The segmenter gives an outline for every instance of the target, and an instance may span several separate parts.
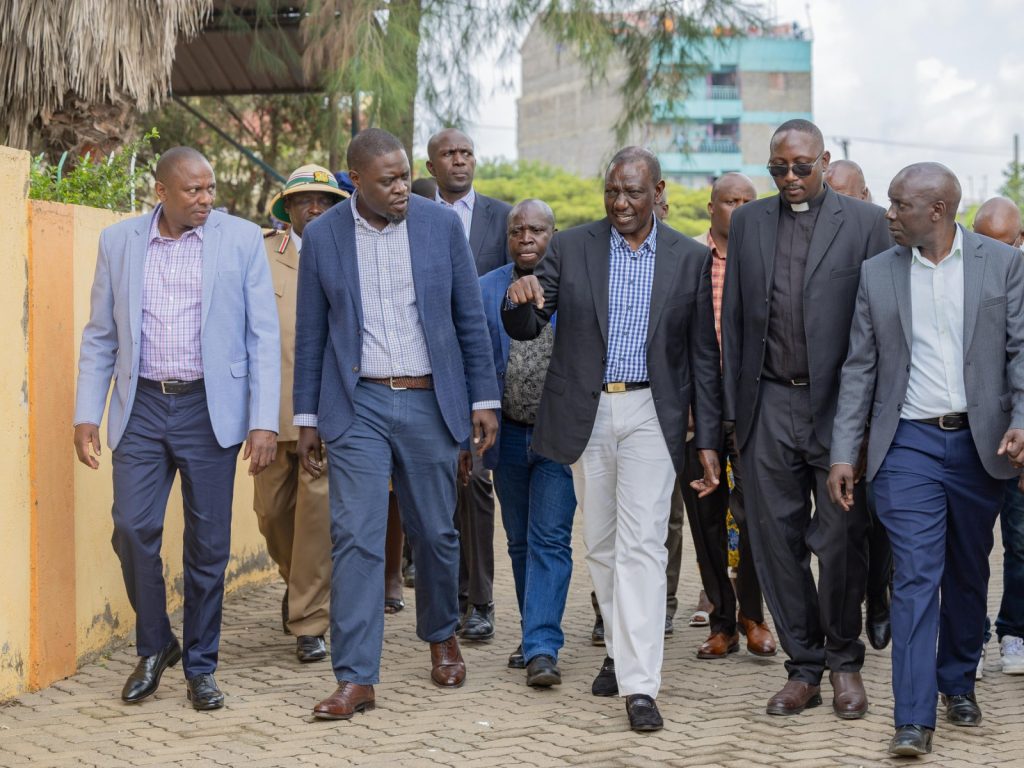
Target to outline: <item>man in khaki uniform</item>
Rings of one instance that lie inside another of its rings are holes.
[[[265,244],[275,291],[281,330],[282,373],[278,450],[275,462],[255,478],[254,508],[271,557],[277,564],[287,587],[281,609],[283,629],[297,637],[296,656],[305,663],[323,660],[327,655],[324,637],[329,621],[331,562],[330,518],[326,472],[316,479],[301,471],[296,449],[299,429],[293,425],[292,388],[295,340],[296,292],[302,233],[308,223],[349,194],[340,189],[334,175],[318,165],[305,165],[293,171],[283,190],[271,202],[271,212],[276,219],[292,224],[287,231],[268,230],[265,234]]]

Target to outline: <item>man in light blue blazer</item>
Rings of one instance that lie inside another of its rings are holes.
[[[500,401],[473,258],[460,223],[453,213],[409,193],[409,163],[400,141],[385,131],[370,128],[353,138],[348,150],[349,171],[357,192],[310,223],[304,233],[298,288],[293,406],[300,433],[296,451],[305,469],[316,477],[322,472],[321,437],[327,444],[332,542],[331,653],[338,688],[314,708],[316,718],[345,719],[375,706],[373,685],[378,682],[383,633],[384,553],[389,481],[391,477],[417,568],[416,589],[417,635],[430,644],[433,682],[441,687],[458,687],[465,679],[465,667],[455,635],[458,618],[458,539],[453,522],[458,445],[471,435],[480,455],[494,442]]]
[[[91,297],[90,319],[83,332],[75,408],[75,447],[80,461],[95,470],[101,450],[99,428],[112,378],[107,442],[112,452],[114,496],[112,544],[120,559],[128,597],[136,613],[138,664],[123,688],[122,699],[133,704],[155,693],[165,669],[183,659],[189,699],[197,710],[219,709],[225,700],[213,677],[217,664],[225,567],[229,559],[231,508],[238,448],[249,436],[245,451],[253,476],[272,463],[275,454],[280,384],[279,329],[272,284],[260,230],[255,224],[212,210],[216,183],[209,163],[197,150],[177,146],[164,154],[157,165],[155,190],[161,203],[152,213],[120,222],[102,231]],[[166,504],[174,477],[180,471],[184,507],[184,649],[175,638],[168,619],[160,548]]]

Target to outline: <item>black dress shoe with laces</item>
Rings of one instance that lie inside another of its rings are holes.
[[[526,669],[526,661],[523,653],[522,644],[519,644],[515,650],[508,656],[508,667],[514,669]]]
[[[155,693],[158,688],[162,675],[167,667],[175,665],[181,658],[181,649],[177,640],[173,640],[155,655],[140,657],[135,668],[124,685],[121,696],[122,700],[128,703],[136,703]]]
[[[889,754],[900,756],[916,756],[931,753],[933,729],[925,726],[911,724],[898,727],[888,747]]]
[[[561,675],[555,659],[551,656],[542,654],[531,659],[526,668],[526,682],[530,687],[546,688],[561,684]]]
[[[324,636],[308,636],[302,635],[297,637],[296,648],[296,655],[299,661],[303,663],[310,663],[322,660],[327,657],[327,651]]]
[[[605,632],[603,618],[601,614],[599,605],[596,597],[596,593],[592,591],[591,596],[592,605],[595,613],[595,621],[591,635],[591,643],[595,646],[605,646]]]
[[[626,707],[631,729],[636,732],[651,732],[663,729],[663,721],[654,699],[644,694],[634,694],[626,697]]]
[[[599,672],[592,684],[592,694],[596,696],[609,697],[618,696],[618,688],[614,662],[611,658],[606,656]]]
[[[201,711],[218,709],[224,706],[224,695],[219,688],[212,673],[204,673],[189,678],[187,682],[187,697],[194,709]]]
[[[964,727],[975,727],[980,725],[982,720],[982,712],[976,701],[974,692],[966,694],[958,695],[942,695],[942,699],[946,709],[946,719],[954,725]]]
[[[469,641],[484,641],[491,640],[495,635],[494,618],[494,603],[483,605],[472,605],[468,610],[465,621],[459,636],[463,639]]]

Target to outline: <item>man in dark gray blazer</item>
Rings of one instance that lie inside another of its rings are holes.
[[[453,210],[460,219],[476,264],[479,277],[510,262],[507,243],[506,225],[511,206],[507,203],[477,193],[473,188],[476,161],[472,139],[457,129],[447,128],[432,136],[428,142],[428,170],[437,182],[436,202]],[[459,586],[460,607],[462,611],[460,636],[467,640],[486,641],[492,639],[495,633],[493,596],[494,556],[493,546],[495,505],[491,471],[468,451],[461,451],[460,460],[469,479],[466,485],[459,485],[456,518],[461,548]]]
[[[1024,268],[1019,250],[960,228],[955,221],[961,187],[951,172],[937,163],[919,163],[903,169],[890,184],[887,217],[897,245],[863,265],[833,431],[829,491],[833,502],[848,510],[852,504],[854,469],[868,423],[867,478],[873,482],[878,516],[888,531],[894,555],[894,596],[891,614],[895,733],[888,750],[897,756],[929,753],[936,720],[936,694],[941,692],[947,720],[958,726],[979,726],[982,716],[974,695],[975,671],[981,651],[994,524],[1007,480],[1021,473],[1004,454],[1019,460],[1024,437]]]
[[[703,496],[712,492],[719,482],[720,413],[720,368],[712,305],[708,250],[655,219],[652,208],[664,187],[657,158],[646,150],[630,146],[615,155],[605,176],[605,219],[558,233],[534,273],[510,285],[502,322],[512,339],[535,339],[557,309],[558,331],[540,403],[533,440],[534,451],[554,461],[572,466],[576,496],[582,511],[588,564],[605,625],[606,659],[591,689],[596,696],[624,695],[631,728],[638,731],[658,730],[663,723],[654,701],[660,687],[664,637],[667,550],[665,546],[672,488],[683,469],[688,408],[694,403],[697,450],[704,477],[693,482]]]
[[[767,704],[768,714],[793,715],[821,703],[820,679],[829,667],[835,713],[843,719],[860,718],[867,710],[867,698],[860,676],[864,655],[860,606],[865,590],[867,513],[862,505],[846,513],[829,501],[826,486],[833,419],[838,391],[838,373],[845,357],[861,262],[891,245],[881,208],[836,193],[822,183],[829,160],[820,131],[809,121],[795,120],[780,125],[771,140],[769,170],[781,194],[744,205],[732,215],[722,314],[723,370],[725,421],[734,421],[747,508],[747,528],[761,586],[786,654],[789,681]],[[817,586],[810,568],[811,553],[819,559]]]

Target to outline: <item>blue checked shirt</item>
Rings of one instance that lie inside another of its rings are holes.
[[[649,380],[647,365],[647,338],[655,262],[657,220],[653,217],[653,225],[650,233],[635,253],[621,234],[612,226],[610,241],[609,304],[607,361],[603,382],[645,382]]]

